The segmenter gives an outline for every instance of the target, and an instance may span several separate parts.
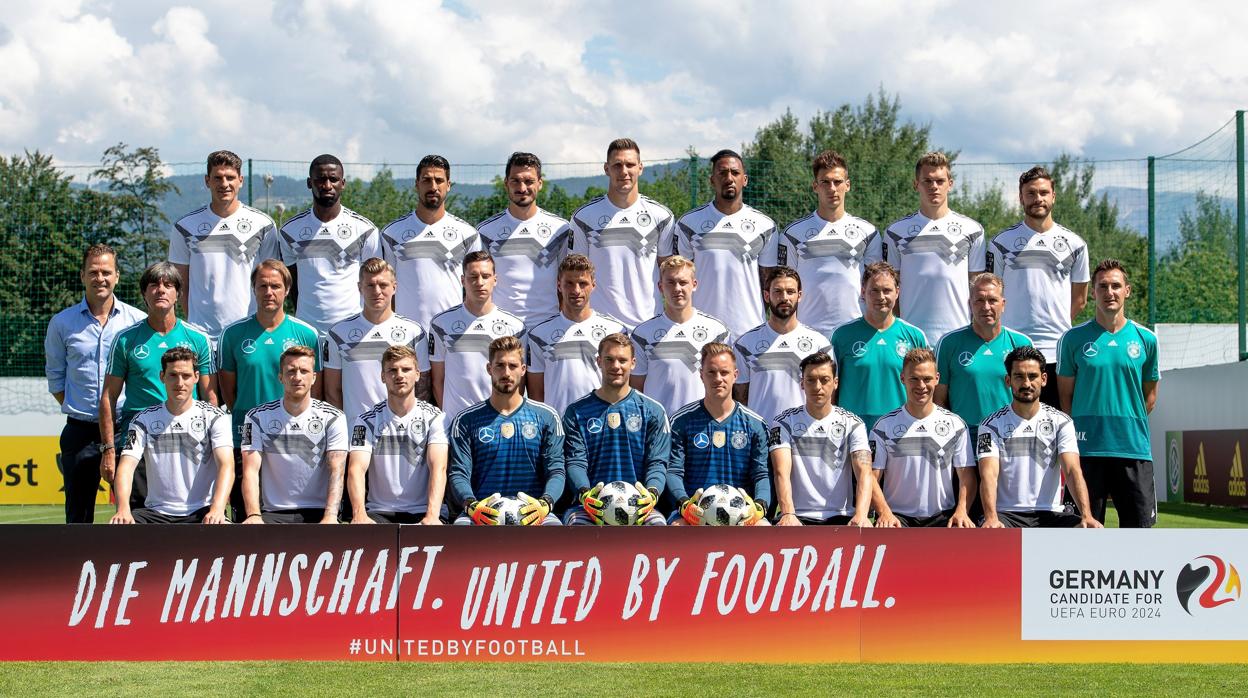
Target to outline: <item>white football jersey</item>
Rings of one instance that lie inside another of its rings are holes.
[[[544,375],[545,395],[543,401],[562,415],[569,404],[601,386],[601,373],[595,361],[600,341],[609,334],[626,331],[623,324],[614,318],[592,310],[590,318],[576,323],[560,313],[530,328],[527,335],[530,372]]]
[[[881,485],[884,498],[893,512],[913,517],[928,517],[954,508],[957,503],[957,492],[954,488],[954,469],[975,466],[970,454],[968,430],[964,422],[955,414],[939,406],[934,406],[933,412],[923,419],[916,419],[903,406],[881,417],[869,432],[870,445],[873,455],[873,469],[885,471]]]
[[[790,474],[794,512],[798,517],[824,519],[834,516],[852,516],[854,512],[854,475],[851,454],[855,452],[869,452],[869,444],[865,427],[861,419],[847,410],[833,405],[830,413],[822,419],[813,418],[803,405],[779,413],[771,422],[769,432],[769,452],[783,449],[791,451],[792,466]]]
[[[696,311],[688,322],[678,323],[662,313],[639,325],[631,334],[635,349],[636,365],[632,375],[645,377],[644,393],[661,404],[670,415],[682,407],[705,397],[705,389],[700,377],[700,354],[703,347],[710,342],[730,343],[730,332],[724,323],[702,311]]]
[[[398,288],[395,299],[395,310],[426,328],[434,316],[462,302],[462,261],[466,253],[482,249],[476,228],[450,213],[445,213],[437,222],[427,225],[413,212],[385,226],[381,234],[381,244],[385,258],[396,270]]]
[[[571,229],[567,221],[540,208],[532,218],[522,221],[506,210],[482,222],[478,227],[481,244],[494,258],[498,282],[493,298],[498,307],[519,317],[529,326],[559,312],[557,293],[557,277],[559,264],[566,257],[571,236]]]
[[[711,202],[684,214],[669,234],[660,239],[660,256],[681,255],[694,261],[698,283],[698,303],[705,312],[724,319],[733,335],[738,337],[765,320],[759,271],[760,254],[775,236],[775,222],[769,217],[747,205],[732,215],[724,215]]]
[[[428,485],[430,473],[426,457],[429,444],[448,444],[443,413],[431,404],[418,400],[412,410],[403,416],[396,415],[384,400],[354,420],[350,441],[350,450],[371,453],[369,469],[366,511],[425,513],[428,508]]]
[[[998,511],[1016,512],[1047,511],[1062,512],[1062,470],[1060,453],[1079,453],[1073,420],[1066,414],[1042,402],[1036,416],[1030,420],[1022,419],[1009,405],[989,416],[979,428],[975,447],[977,460],[992,456],[999,459],[996,507]]]
[[[605,196],[593,199],[576,211],[571,219],[573,233],[571,251],[586,255],[595,266],[597,287],[594,298],[597,309],[616,318],[630,329],[652,317],[661,310],[661,298],[657,291],[657,263],[659,239],[669,234],[675,220],[670,210],[658,202],[643,195],[630,207],[623,209],[617,207]]]
[[[874,226],[863,219],[847,214],[834,223],[827,221],[814,212],[772,237],[760,258],[760,264],[765,267],[788,266],[798,271],[803,283],[803,296],[797,314],[801,322],[828,336],[839,326],[862,316],[861,281],[865,266],[881,259],[881,239]]]
[[[474,315],[461,304],[434,317],[430,325],[430,361],[444,363],[444,378],[442,410],[452,419],[466,408],[489,397],[492,391],[488,369],[488,349],[491,342],[499,337],[514,336],[521,340],[523,347],[525,331],[523,322],[520,318],[496,307],[481,317]]]
[[[310,407],[298,415],[289,415],[280,399],[260,405],[248,412],[244,425],[240,449],[244,451],[259,451],[262,457],[260,474],[263,511],[276,511],[303,508],[323,509],[327,504],[329,481],[328,452],[346,452],[348,447],[347,425],[344,413],[328,403],[312,399]]]
[[[986,270],[985,238],[982,226],[968,217],[951,211],[941,219],[932,220],[917,212],[890,225],[882,237],[882,258],[900,270],[901,279],[899,315],[922,330],[933,346],[946,333],[969,324],[969,274]]]
[[[805,404],[800,385],[800,362],[809,355],[821,351],[832,353],[829,339],[810,327],[800,324],[793,331],[780,335],[766,322],[742,335],[734,344],[739,374],[737,384],[749,383],[748,407],[769,421],[779,413],[796,405]]]
[[[344,412],[350,422],[386,398],[386,389],[381,376],[381,356],[390,346],[405,345],[415,350],[419,371],[424,372],[430,371],[427,333],[421,326],[400,314],[392,313],[389,318],[375,325],[366,318],[362,312],[334,325],[322,337],[322,360],[323,368],[340,370]]]
[[[1045,233],[1038,233],[1021,221],[1015,226],[1000,233],[988,244],[987,267],[1004,280],[1006,304],[1002,323],[1027,335],[1050,363],[1057,363],[1057,341],[1071,327],[1071,284],[1090,282],[1088,249],[1084,239],[1058,224]]]
[[[122,453],[144,462],[148,487],[145,507],[170,516],[185,516],[211,504],[217,476],[217,468],[213,453],[216,448],[232,448],[231,420],[223,410],[201,401],[193,401],[189,409],[177,416],[171,414],[164,403],[143,410],[132,419],[129,425]]]
[[[235,213],[225,218],[218,217],[207,205],[182,217],[175,224],[169,236],[169,262],[188,265],[190,278],[183,280],[188,309],[187,322],[212,338],[218,337],[225,327],[255,312],[255,301],[250,280],[251,273],[260,258],[262,243],[276,231],[272,219],[261,211],[241,204]]]
[[[369,259],[382,256],[375,226],[365,218],[344,207],[337,218],[329,222],[321,222],[310,209],[287,221],[273,238],[272,252],[264,257],[278,258],[289,267],[295,267],[298,273],[297,315],[323,333],[335,323],[361,311],[362,306],[358,284],[360,264]]]

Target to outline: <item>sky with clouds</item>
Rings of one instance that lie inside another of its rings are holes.
[[[791,108],[799,117],[861,100],[880,86],[901,96],[905,117],[932,124],[936,143],[961,150],[963,161],[1029,161],[1067,152],[1103,159],[1170,153],[1204,137],[1248,104],[1248,3],[1137,1],[1016,3],[961,0],[744,2],[740,0],[599,3],[552,0],[535,4],[481,0],[218,0],[210,4],[133,1],[6,0],[0,27],[0,153],[40,149],[67,163],[92,163],[115,142],[157,146],[169,162],[198,161],[209,151],[224,146],[246,157],[303,160],[324,151],[355,162],[411,162],[436,151],[456,162],[499,163],[514,149],[532,150],[549,162],[600,162],[607,141],[625,134],[639,141],[647,158],[678,157],[691,145],[704,154],[749,141],[757,128]]]

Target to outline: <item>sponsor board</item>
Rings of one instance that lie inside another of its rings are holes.
[[[1243,451],[1248,444],[1248,430],[1202,430],[1183,432],[1179,443],[1183,473],[1181,490],[1184,501],[1198,503],[1231,506],[1248,506],[1248,481],[1245,476]],[[1171,458],[1170,433],[1167,433],[1167,459]]]
[[[787,662],[1248,661],[1248,619],[1239,591],[1248,531],[861,530],[844,527],[769,529],[356,526],[139,526],[0,526],[0,543],[13,563],[0,567],[0,614],[22,630],[22,642],[0,645],[2,660],[190,660],[271,659],[423,661],[722,661]]]
[[[11,504],[63,504],[65,500],[59,436],[0,436],[0,505]],[[96,504],[106,504],[109,500],[109,492],[106,484],[101,484],[97,494]]]

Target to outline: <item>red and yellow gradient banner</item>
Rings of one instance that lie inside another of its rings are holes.
[[[428,661],[717,661],[790,662],[1247,661],[1248,629],[1238,616],[1248,610],[1227,570],[1247,567],[1248,532],[1229,532],[1190,555],[1184,546],[1202,539],[1172,532],[1150,539],[1166,553],[1150,564],[1147,538],[1114,531],[865,530],[836,527],[773,529],[464,528],[403,526],[123,527],[12,526],[0,528],[8,557],[0,571],[0,612],[20,633],[0,647],[0,660],[334,659]],[[1166,638],[1166,625],[1151,614],[1162,614],[1190,640],[1137,640],[1136,636]],[[1096,621],[1096,613],[1146,613],[1149,618]],[[1222,640],[1201,640],[1203,622]]]

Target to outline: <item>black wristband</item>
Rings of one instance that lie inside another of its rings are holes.
[[[470,510],[474,504],[476,504],[478,500],[474,498],[470,497],[465,499],[463,503],[463,508],[466,512]]]
[[[646,489],[657,502],[660,494],[657,488],[653,487],[646,487]]]
[[[548,511],[553,511],[555,504],[554,499],[548,494],[543,494],[540,498],[540,500],[546,503],[548,507]]]
[[[245,518],[245,520],[255,517],[262,517],[262,513],[254,513],[252,514],[248,514]]]
[[[786,516],[793,516],[797,519],[797,515],[793,512],[785,512],[781,514],[779,518],[781,519],[785,517]]]

